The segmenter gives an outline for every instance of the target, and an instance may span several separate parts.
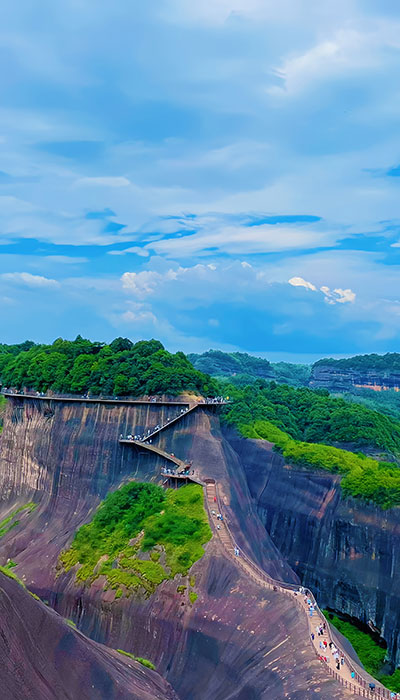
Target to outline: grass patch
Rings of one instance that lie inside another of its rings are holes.
[[[204,553],[203,545],[212,537],[203,503],[203,488],[196,484],[189,484],[177,490],[165,490],[153,484],[132,482],[109,494],[100,506],[91,522],[78,530],[69,549],[61,553],[59,561],[62,568],[67,571],[77,564],[76,580],[89,585],[100,576],[106,576],[105,588],[117,589],[115,599],[140,588],[144,590],[145,596],[150,595],[163,580],[174,577],[178,573],[186,575],[188,570]],[[164,552],[163,564],[160,563],[161,552]]]
[[[189,599],[192,605],[193,604],[194,604],[198,597],[197,593],[193,591],[190,591],[189,594]]]
[[[154,664],[150,661],[147,659],[140,657],[135,657],[132,653],[128,652],[125,651],[121,649],[117,649],[117,651],[121,654],[126,656],[140,663],[144,666],[153,670],[157,669],[156,668]]]
[[[346,495],[363,498],[371,501],[384,509],[400,505],[400,469],[394,464],[375,460],[360,453],[356,454],[331,446],[295,440],[287,434],[268,421],[255,421],[254,423],[241,426],[241,431],[244,436],[250,438],[264,439],[274,443],[288,462],[309,467],[319,468],[343,475],[341,486]]]
[[[37,504],[31,502],[27,504],[22,506],[21,506],[13,511],[12,513],[0,522],[0,537],[8,532],[20,522],[14,520],[15,516],[22,512],[27,510],[30,513],[37,508]]]
[[[73,628],[76,629],[77,625],[76,624],[73,620],[69,619],[64,620],[66,621],[67,625],[68,625]]]
[[[19,583],[24,589],[26,589],[26,585],[24,583],[10,568],[2,566],[0,566],[0,572]]]

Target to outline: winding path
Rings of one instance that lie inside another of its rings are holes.
[[[304,593],[300,593],[298,585],[285,583],[270,577],[241,550],[239,556],[235,555],[235,540],[225,520],[218,521],[219,529],[215,525],[215,517],[212,512],[216,507],[219,513],[223,513],[224,509],[220,499],[216,482],[212,479],[204,479],[205,483],[193,478],[192,480],[205,486],[206,490],[206,502],[209,515],[213,528],[220,540],[227,554],[255,581],[260,585],[271,590],[278,591],[290,597],[295,604],[299,607],[307,617],[309,632],[309,641],[312,645],[317,656],[323,664],[327,672],[355,695],[373,700],[377,698],[391,699],[391,692],[375,680],[375,690],[371,692],[368,686],[371,678],[360,675],[361,669],[356,667],[346,654],[340,648],[332,629],[319,608],[311,591],[303,588]],[[337,672],[334,667],[335,663],[329,647],[331,641],[339,651],[339,656],[344,658],[344,663]],[[316,629],[325,622],[326,629],[323,635],[318,635]],[[328,644],[327,650],[320,650],[319,643],[326,640]],[[314,611],[312,617],[310,617],[307,599],[311,601]],[[324,657],[328,658],[328,662],[323,661]],[[310,637],[313,632],[314,640]]]
[[[224,507],[221,502],[215,480],[210,478],[201,479],[191,473],[189,480],[199,484],[205,489],[205,500],[211,524],[227,555],[261,586],[288,595],[307,617],[309,632],[309,641],[312,645],[317,656],[323,662],[325,670],[346,688],[358,696],[374,700],[381,697],[390,700],[392,693],[375,680],[375,691],[371,692],[368,687],[370,679],[367,674],[363,675],[360,667],[355,666],[346,653],[342,651],[333,631],[320,610],[311,591],[303,588],[304,594],[299,593],[299,586],[275,580],[269,576],[249,557],[241,549],[239,557],[235,555],[236,544],[225,518],[216,524],[212,511],[216,508],[219,513],[224,513]],[[17,393],[10,391],[2,391],[7,398],[25,398],[46,401],[52,401],[86,403],[96,403],[163,406],[174,406],[184,408],[179,415],[150,433],[142,441],[120,438],[118,443],[132,445],[156,454],[178,467],[177,474],[165,476],[185,477],[182,472],[187,466],[186,462],[148,442],[162,431],[176,423],[199,407],[203,407],[224,405],[226,401],[216,402],[206,402],[137,400],[126,398],[96,398],[38,395],[34,393]],[[333,668],[334,660],[329,648],[323,651],[319,647],[319,642],[325,639],[334,644],[345,661],[339,673]],[[316,634],[316,629],[326,621],[326,633],[321,637]],[[307,599],[311,600],[314,610],[313,617],[309,616]],[[314,640],[310,639],[312,632],[315,636]],[[329,659],[327,663],[323,660],[325,656]]]

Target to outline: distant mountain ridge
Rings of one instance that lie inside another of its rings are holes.
[[[384,355],[370,354],[357,356],[337,360],[330,358],[321,359],[314,364],[311,371],[310,386],[326,388],[332,390],[347,391],[353,389],[368,389],[376,391],[382,391],[389,390],[400,391],[400,353],[388,353]]]
[[[286,383],[296,386],[307,386],[310,374],[310,369],[308,365],[295,364],[283,362],[271,363],[267,359],[254,356],[247,353],[237,352],[230,353],[217,350],[210,350],[201,354],[192,353],[187,356],[196,370],[214,377],[223,378],[234,378],[235,383],[250,383],[256,379],[262,379]]]

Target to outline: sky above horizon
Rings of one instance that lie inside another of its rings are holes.
[[[3,342],[42,341],[83,336],[106,342],[117,336],[160,339],[168,349],[198,352],[211,348],[252,352],[277,360],[400,350],[400,5],[390,0],[280,0],[156,0],[150,3],[122,0],[118,3],[68,0],[62,3],[21,1],[1,7],[0,201],[0,314]]]

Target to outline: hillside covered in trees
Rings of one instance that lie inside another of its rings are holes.
[[[234,385],[241,386],[253,383],[257,378],[272,379],[280,383],[286,383],[296,386],[303,386],[307,384],[310,376],[310,367],[306,365],[295,364],[283,362],[271,363],[266,359],[239,352],[228,353],[217,350],[210,350],[201,354],[189,354],[188,358],[196,369],[222,380],[227,377]]]
[[[400,422],[357,403],[350,403],[340,398],[332,398],[326,390],[314,390],[306,388],[295,388],[261,380],[255,385],[242,388],[230,386],[228,391],[232,401],[226,413],[226,420],[240,429],[242,425],[258,421],[269,421],[295,439],[308,442],[332,444],[339,443],[351,443],[355,446],[368,446],[400,456]]]
[[[368,354],[339,359],[327,358],[321,359],[313,364],[313,369],[322,366],[328,366],[340,370],[349,370],[366,372],[367,371],[373,371],[378,373],[393,372],[400,372],[400,353],[387,353],[383,355],[373,354]]]
[[[217,384],[214,380],[194,368],[182,352],[172,354],[165,350],[162,344],[156,340],[133,342],[125,338],[118,338],[109,344],[88,341],[79,336],[73,341],[58,339],[51,345],[35,344],[28,342],[17,345],[0,345],[0,377],[3,386],[19,388],[27,387],[38,391],[79,394],[86,393],[93,395],[137,395],[166,393],[177,395],[185,391],[190,391],[207,396],[214,395],[217,390]]]

